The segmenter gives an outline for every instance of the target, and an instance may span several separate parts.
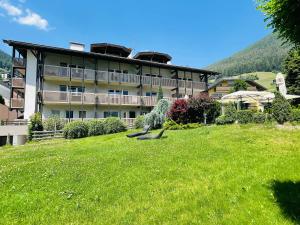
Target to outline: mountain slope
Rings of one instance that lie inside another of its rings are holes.
[[[276,35],[271,34],[249,47],[237,53],[232,56],[214,64],[207,67],[208,69],[219,72],[223,74],[223,76],[230,76],[239,75],[244,73],[257,72],[264,72],[281,71],[282,63],[291,47],[288,45],[282,45],[282,41],[278,39]]]
[[[0,51],[0,70],[1,68],[3,69],[10,70],[11,66],[11,56],[10,56],[6,53],[1,50]]]

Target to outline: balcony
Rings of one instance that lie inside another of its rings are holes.
[[[156,105],[156,97],[141,96],[133,95],[116,95],[97,93],[99,94],[91,93],[74,93],[70,92],[50,91],[43,91],[43,100],[44,104],[68,104],[70,103],[76,105],[82,105],[80,104],[89,105],[93,105],[97,104],[104,105],[108,105],[137,106],[146,106],[151,107]],[[174,98],[165,98],[172,102],[176,99]]]
[[[25,82],[23,78],[12,78],[12,87],[15,88],[23,89],[25,86]]]
[[[11,101],[11,108],[14,109],[23,109],[24,107],[24,99],[22,98],[12,98]]]
[[[70,92],[50,91],[44,91],[43,94],[43,100],[45,104],[66,104],[68,103],[75,104],[94,105],[95,103],[95,94],[93,93],[76,93]]]
[[[26,59],[22,58],[13,58],[13,66],[16,67],[22,68],[26,67]]]
[[[56,66],[48,65],[44,65],[44,76],[47,78],[62,78],[66,80],[70,79],[75,80],[82,81],[84,78],[84,81],[96,81],[100,83],[111,84],[123,84],[136,86],[140,84],[140,82],[145,86],[150,86],[157,87],[162,86],[163,88],[167,88],[172,89],[177,87],[177,80],[164,77],[140,76],[142,75],[122,73],[103,71],[98,71],[89,69],[73,68]],[[206,86],[205,82],[188,81],[182,80],[178,80],[178,84],[179,88],[183,88],[192,89],[196,90],[201,91],[205,90]]]

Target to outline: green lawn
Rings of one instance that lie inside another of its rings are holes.
[[[168,131],[162,140],[140,141],[125,138],[124,133],[120,134],[88,138],[73,141],[59,140],[13,148],[11,147],[0,150],[0,224],[265,224],[300,224],[300,132],[279,130],[269,127],[249,125],[245,126],[232,125],[221,127],[206,127],[193,130],[177,131]]]

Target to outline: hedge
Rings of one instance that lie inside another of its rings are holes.
[[[63,130],[63,134],[66,139],[73,139],[86,137],[88,136],[89,128],[87,122],[79,121],[74,121],[65,125],[64,129]]]
[[[241,124],[245,124],[253,122],[253,111],[249,110],[240,110],[242,111],[237,111],[237,121]]]

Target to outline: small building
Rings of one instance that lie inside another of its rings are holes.
[[[242,80],[238,78],[223,78],[216,81],[208,87],[208,92],[211,97],[215,99],[220,99],[224,96],[231,93],[233,89],[235,81],[240,80]],[[265,91],[268,89],[263,86],[252,80],[246,80],[242,79],[247,83],[247,91]]]

